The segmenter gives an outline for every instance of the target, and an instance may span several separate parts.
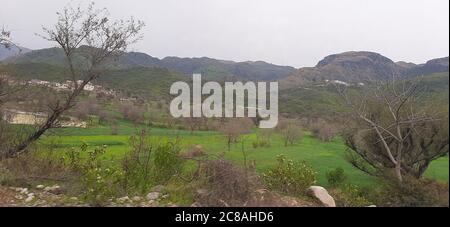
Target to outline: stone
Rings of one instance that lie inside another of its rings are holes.
[[[28,193],[28,189],[26,188],[24,188],[20,190],[20,193],[23,194],[27,194]]]
[[[23,198],[23,196],[19,195],[15,195],[14,198],[18,200],[22,200]]]
[[[122,203],[130,200],[128,196],[123,196],[125,197],[118,198],[117,201]]]
[[[321,202],[325,207],[336,207],[335,201],[334,200],[332,196],[330,196],[326,189],[322,187],[318,186],[312,186],[308,188],[308,191],[309,195]]]
[[[157,185],[151,188],[152,193],[153,192],[162,192],[165,188],[165,186],[161,185]]]
[[[159,198],[160,197],[160,193],[158,192],[152,192],[148,193],[146,197],[148,201],[149,200],[155,200]]]
[[[36,188],[39,189],[44,189],[46,187],[43,185],[37,185]]]
[[[64,193],[63,192],[63,189],[59,186],[57,185],[56,185],[49,187],[45,187],[43,190],[46,192],[57,195],[60,194]]]
[[[34,196],[30,196],[26,198],[25,201],[27,203],[28,203],[34,200],[35,197]]]
[[[202,207],[202,205],[200,203],[196,202],[194,202],[194,203],[189,206],[192,207]]]
[[[142,199],[142,198],[138,196],[134,196],[133,198],[132,196],[132,200],[136,202],[143,200]]]

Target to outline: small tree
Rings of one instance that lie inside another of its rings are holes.
[[[290,119],[281,119],[277,127],[278,132],[280,133],[284,141],[284,146],[292,145],[297,141],[301,139],[303,135],[303,131],[300,125],[297,121]]]
[[[46,121],[41,125],[23,141],[13,148],[8,150],[6,156],[11,157],[25,151],[30,144],[37,140],[49,129],[55,124],[62,114],[69,110],[76,104],[77,98],[89,82],[101,76],[107,67],[107,63],[112,61],[125,52],[129,45],[140,39],[139,32],[143,26],[142,22],[136,21],[132,18],[128,20],[111,21],[108,17],[108,13],[106,9],[98,10],[94,10],[94,5],[92,2],[86,10],[68,7],[64,8],[62,12],[57,13],[59,19],[53,28],[44,28],[45,35],[41,35],[46,40],[57,43],[64,53],[66,61],[68,79],[71,80],[73,85],[70,91],[63,100],[58,100],[49,107],[50,110]]]
[[[337,125],[324,121],[326,120],[319,119],[314,122],[309,127],[313,136],[319,139],[324,142],[328,142],[335,138],[339,132]]]
[[[392,169],[397,180],[401,182],[404,174],[418,178],[421,177],[431,162],[440,157],[447,155],[449,151],[448,142],[448,111],[446,120],[437,118],[435,113],[424,107],[425,102],[419,99],[422,95],[424,90],[416,82],[408,81],[398,81],[394,79],[390,81],[377,83],[370,88],[365,88],[364,92],[352,96],[347,92],[340,90],[340,92],[353,111],[350,119],[354,119],[354,127],[350,127],[345,136],[345,142],[351,152],[347,159],[357,168],[372,175],[384,175]]]
[[[240,136],[246,133],[249,133],[253,124],[251,120],[247,118],[234,118],[236,119],[232,119],[220,126],[218,130],[223,134],[225,135],[227,143],[228,150],[232,149],[231,148],[231,144],[236,143],[237,143]]]

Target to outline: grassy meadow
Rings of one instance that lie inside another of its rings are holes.
[[[186,149],[194,145],[201,145],[208,154],[214,156],[224,154],[227,159],[231,160],[237,164],[243,164],[242,145],[247,155],[247,160],[255,161],[257,171],[263,172],[269,167],[275,165],[277,155],[283,154],[292,160],[305,161],[312,166],[317,173],[317,184],[327,186],[326,176],[326,172],[338,167],[343,167],[350,183],[361,186],[369,186],[376,180],[353,167],[345,160],[346,148],[341,138],[336,138],[330,142],[322,142],[314,138],[306,131],[303,138],[294,145],[285,147],[281,137],[277,134],[271,135],[271,147],[264,147],[254,148],[251,143],[257,139],[257,131],[243,136],[243,143],[239,143],[232,145],[231,150],[228,151],[224,136],[216,132],[202,131],[191,132],[182,130],[176,130],[156,128],[147,128],[148,133],[152,140],[169,140],[178,138],[183,148]],[[119,127],[116,135],[111,135],[111,128],[108,126],[98,126],[87,128],[68,128],[54,129],[52,133],[40,140],[40,144],[45,145],[45,144],[54,143],[58,144],[56,151],[63,151],[72,147],[77,148],[86,142],[91,150],[97,146],[107,145],[107,151],[106,156],[114,160],[123,156],[126,152],[130,151],[129,138],[145,127],[143,126],[136,126],[131,123],[124,121],[120,121]],[[449,161],[447,156],[433,162],[425,175],[438,180],[448,182],[449,172]]]

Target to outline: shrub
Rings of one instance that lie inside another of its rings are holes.
[[[152,186],[159,184],[164,184],[182,169],[183,160],[179,156],[180,148],[177,142],[151,142],[144,129],[139,135],[130,137],[130,144],[132,148],[128,155],[122,160],[122,167],[125,176],[123,180],[123,185],[127,191],[143,193],[147,192]]]
[[[197,145],[193,146],[185,152],[181,153],[180,156],[180,157],[187,158],[193,158],[200,157],[206,155],[206,153],[201,145]]]
[[[87,144],[85,143],[81,145],[80,150],[72,148],[66,152],[66,157],[68,165],[73,169],[81,173],[80,180],[81,186],[83,190],[83,197],[87,203],[95,205],[103,205],[110,198],[117,196],[121,192],[119,183],[123,180],[123,172],[119,169],[113,168],[108,166],[103,159],[103,156],[106,152],[106,146],[97,147],[89,151]]]
[[[339,167],[326,173],[327,183],[328,181],[329,186],[333,187],[337,187],[343,185],[343,184],[347,179],[347,177],[345,173],[343,168]]]
[[[357,186],[348,184],[342,186],[338,189],[334,189],[330,191],[330,193],[335,200],[338,207],[365,207],[371,205],[372,205],[364,196],[360,189]]]
[[[285,155],[279,155],[277,158],[278,165],[270,169],[265,173],[263,175],[264,181],[267,186],[271,189],[283,193],[291,195],[304,195],[308,187],[314,184],[316,180],[315,177],[316,174],[311,167],[304,162],[295,162],[291,160],[286,159]]]
[[[221,158],[216,160],[209,160],[202,163],[199,171],[203,181],[203,185],[207,188],[208,193],[197,198],[196,200],[204,206],[242,206],[251,196],[258,185],[258,179],[254,171],[240,167],[234,165],[230,162]]]
[[[157,146],[155,150],[153,164],[153,181],[157,184],[164,184],[168,181],[175,175],[181,171],[182,165],[182,160],[179,155],[181,149],[176,142],[174,143],[168,142],[166,143],[162,143]]]
[[[449,187],[448,183],[442,183],[427,179],[416,179],[413,177],[405,177],[402,182],[400,182],[394,179],[384,180],[380,183],[381,186],[369,192],[370,199],[380,206],[397,207],[431,207],[438,206],[449,207]]]
[[[252,142],[252,147],[256,149],[256,148],[261,147],[269,147],[271,146],[270,141],[261,140],[257,139],[257,140]]]

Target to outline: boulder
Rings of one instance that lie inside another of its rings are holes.
[[[149,193],[148,193],[146,197],[148,201],[149,200],[155,200],[159,198],[160,196],[160,192],[151,192]]]
[[[326,207],[336,207],[336,204],[332,196],[330,196],[326,189],[322,187],[318,186],[312,186],[308,188],[308,194],[319,201]]]

